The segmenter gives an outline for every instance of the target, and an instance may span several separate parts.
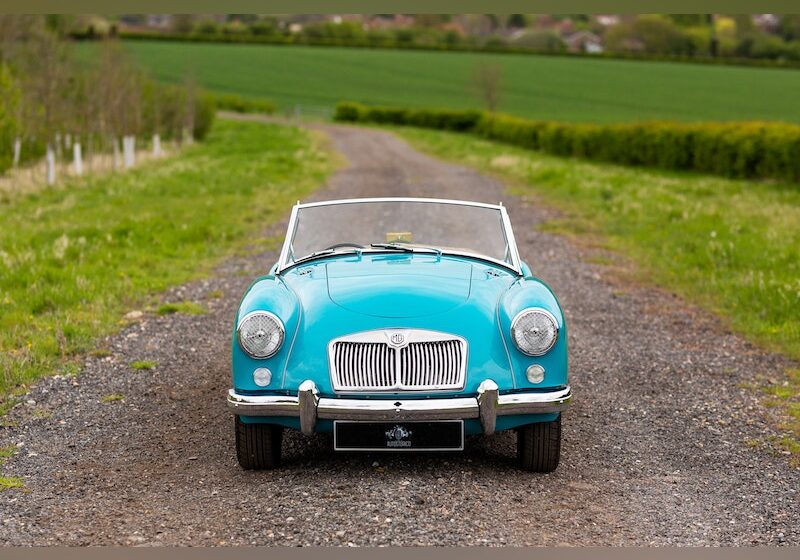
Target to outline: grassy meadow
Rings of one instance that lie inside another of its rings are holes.
[[[169,82],[181,82],[188,72],[209,90],[270,99],[285,109],[296,104],[331,107],[342,99],[370,104],[452,108],[483,108],[472,84],[476,65],[486,60],[500,65],[502,74],[502,91],[499,111],[537,119],[610,123],[645,120],[725,121],[730,120],[776,120],[800,122],[800,70],[791,70],[637,61],[580,59],[553,56],[378,50],[348,48],[141,41],[126,41],[124,46],[155,78]],[[90,56],[96,44],[86,43],[78,45],[81,56]]]
[[[423,151],[494,174],[508,181],[518,193],[536,193],[546,202],[562,210],[565,217],[544,227],[565,235],[600,234],[608,247],[632,258],[648,278],[674,290],[686,299],[721,315],[733,329],[770,348],[800,360],[800,190],[793,185],[733,180],[695,174],[647,170],[561,158],[479,139],[470,135],[401,127],[393,129]]]
[[[187,148],[174,157],[146,163],[128,172],[69,181],[53,189],[0,199],[0,347],[0,409],[4,395],[43,374],[76,372],[75,356],[93,349],[98,339],[117,328],[125,311],[145,303],[150,295],[203,274],[222,257],[246,246],[264,247],[268,241],[262,235],[267,225],[283,216],[292,203],[320,185],[334,164],[317,137],[298,128],[218,120],[206,141]],[[174,308],[160,307],[158,313],[203,311],[180,305]]]

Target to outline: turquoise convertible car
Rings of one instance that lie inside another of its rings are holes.
[[[268,274],[257,279],[245,293],[236,316],[232,348],[232,381],[226,403],[235,416],[237,458],[244,469],[269,469],[280,465],[282,434],[287,427],[308,434],[332,431],[334,448],[340,451],[456,451],[464,449],[465,436],[514,429],[517,433],[517,454],[520,466],[528,471],[549,472],[558,467],[561,444],[561,414],[573,398],[568,381],[566,324],[556,296],[520,258],[506,209],[501,205],[422,198],[343,199],[294,206],[280,257]]]

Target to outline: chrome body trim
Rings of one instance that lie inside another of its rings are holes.
[[[243,395],[236,393],[234,389],[229,389],[227,400],[228,407],[234,414],[248,416],[266,416],[289,417],[299,417],[299,402],[298,397],[294,396],[272,395]]]
[[[443,249],[441,254],[476,258],[502,266],[521,276],[521,260],[508,213],[505,207],[501,204],[497,205],[470,201],[447,199],[408,197],[378,197],[374,198],[344,199],[315,202],[303,204],[298,203],[292,208],[286,234],[277,265],[276,274],[280,275],[284,271],[295,266],[295,262],[290,262],[288,258],[293,241],[297,220],[298,210],[305,208],[349,204],[399,202],[445,204],[477,207],[498,210],[500,213],[509,254],[512,262],[506,262],[476,253]],[[335,254],[320,255],[320,258],[334,256]],[[374,252],[387,252],[384,250],[377,250]],[[370,251],[364,249],[365,253]]]
[[[300,420],[300,424],[302,433],[309,435],[313,434],[318,414],[318,391],[312,380],[306,380],[298,387],[298,409]]]
[[[479,386],[477,399],[480,415],[479,415],[483,432],[488,435],[494,433],[496,424],[498,397],[499,390],[497,385],[493,380],[487,379],[482,382]]]
[[[333,390],[338,393],[359,393],[457,391],[463,389],[465,385],[468,343],[463,337],[443,332],[421,329],[396,328],[392,329],[380,329],[350,334],[331,340],[328,345],[329,369]],[[348,364],[349,368],[340,367]]]
[[[250,416],[295,417],[300,418],[301,430],[307,434],[313,433],[317,419],[363,421],[401,421],[452,420],[480,418],[483,431],[487,435],[495,432],[496,416],[555,413],[565,411],[573,398],[570,386],[552,391],[499,394],[496,383],[488,378],[481,383],[477,397],[410,399],[394,398],[370,399],[320,398],[314,383],[309,380],[303,382],[297,396],[270,396],[240,395],[232,389],[228,391],[227,406],[235,415]]]
[[[341,399],[321,398],[318,409],[318,417],[323,419],[338,420],[387,421],[398,421],[451,420],[477,418],[479,414],[478,404],[475,398],[465,398],[435,399],[415,399],[402,401],[395,399]]]
[[[497,415],[502,416],[522,414],[533,414],[559,412],[567,409],[572,399],[571,387],[568,386],[562,390],[532,393],[515,393],[502,395],[498,396],[497,405]]]

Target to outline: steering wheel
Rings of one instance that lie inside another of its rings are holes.
[[[333,250],[344,247],[352,247],[364,250],[365,246],[360,244],[349,242],[343,242],[341,243],[334,244],[325,248],[325,250]]]

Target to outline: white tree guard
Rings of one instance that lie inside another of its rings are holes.
[[[83,173],[83,166],[81,146],[80,142],[76,142],[72,145],[73,149],[73,157],[74,171],[76,175],[81,176]]]
[[[21,154],[21,141],[19,138],[15,138],[13,148],[13,167],[18,167],[19,165]]]
[[[127,170],[135,165],[135,137],[130,135],[123,138],[123,151],[124,165]]]
[[[53,185],[56,180],[56,176],[55,153],[51,145],[48,145],[46,153],[47,171],[47,185]]]
[[[160,157],[162,154],[160,135],[156,133],[153,136],[153,155],[156,157]]]

